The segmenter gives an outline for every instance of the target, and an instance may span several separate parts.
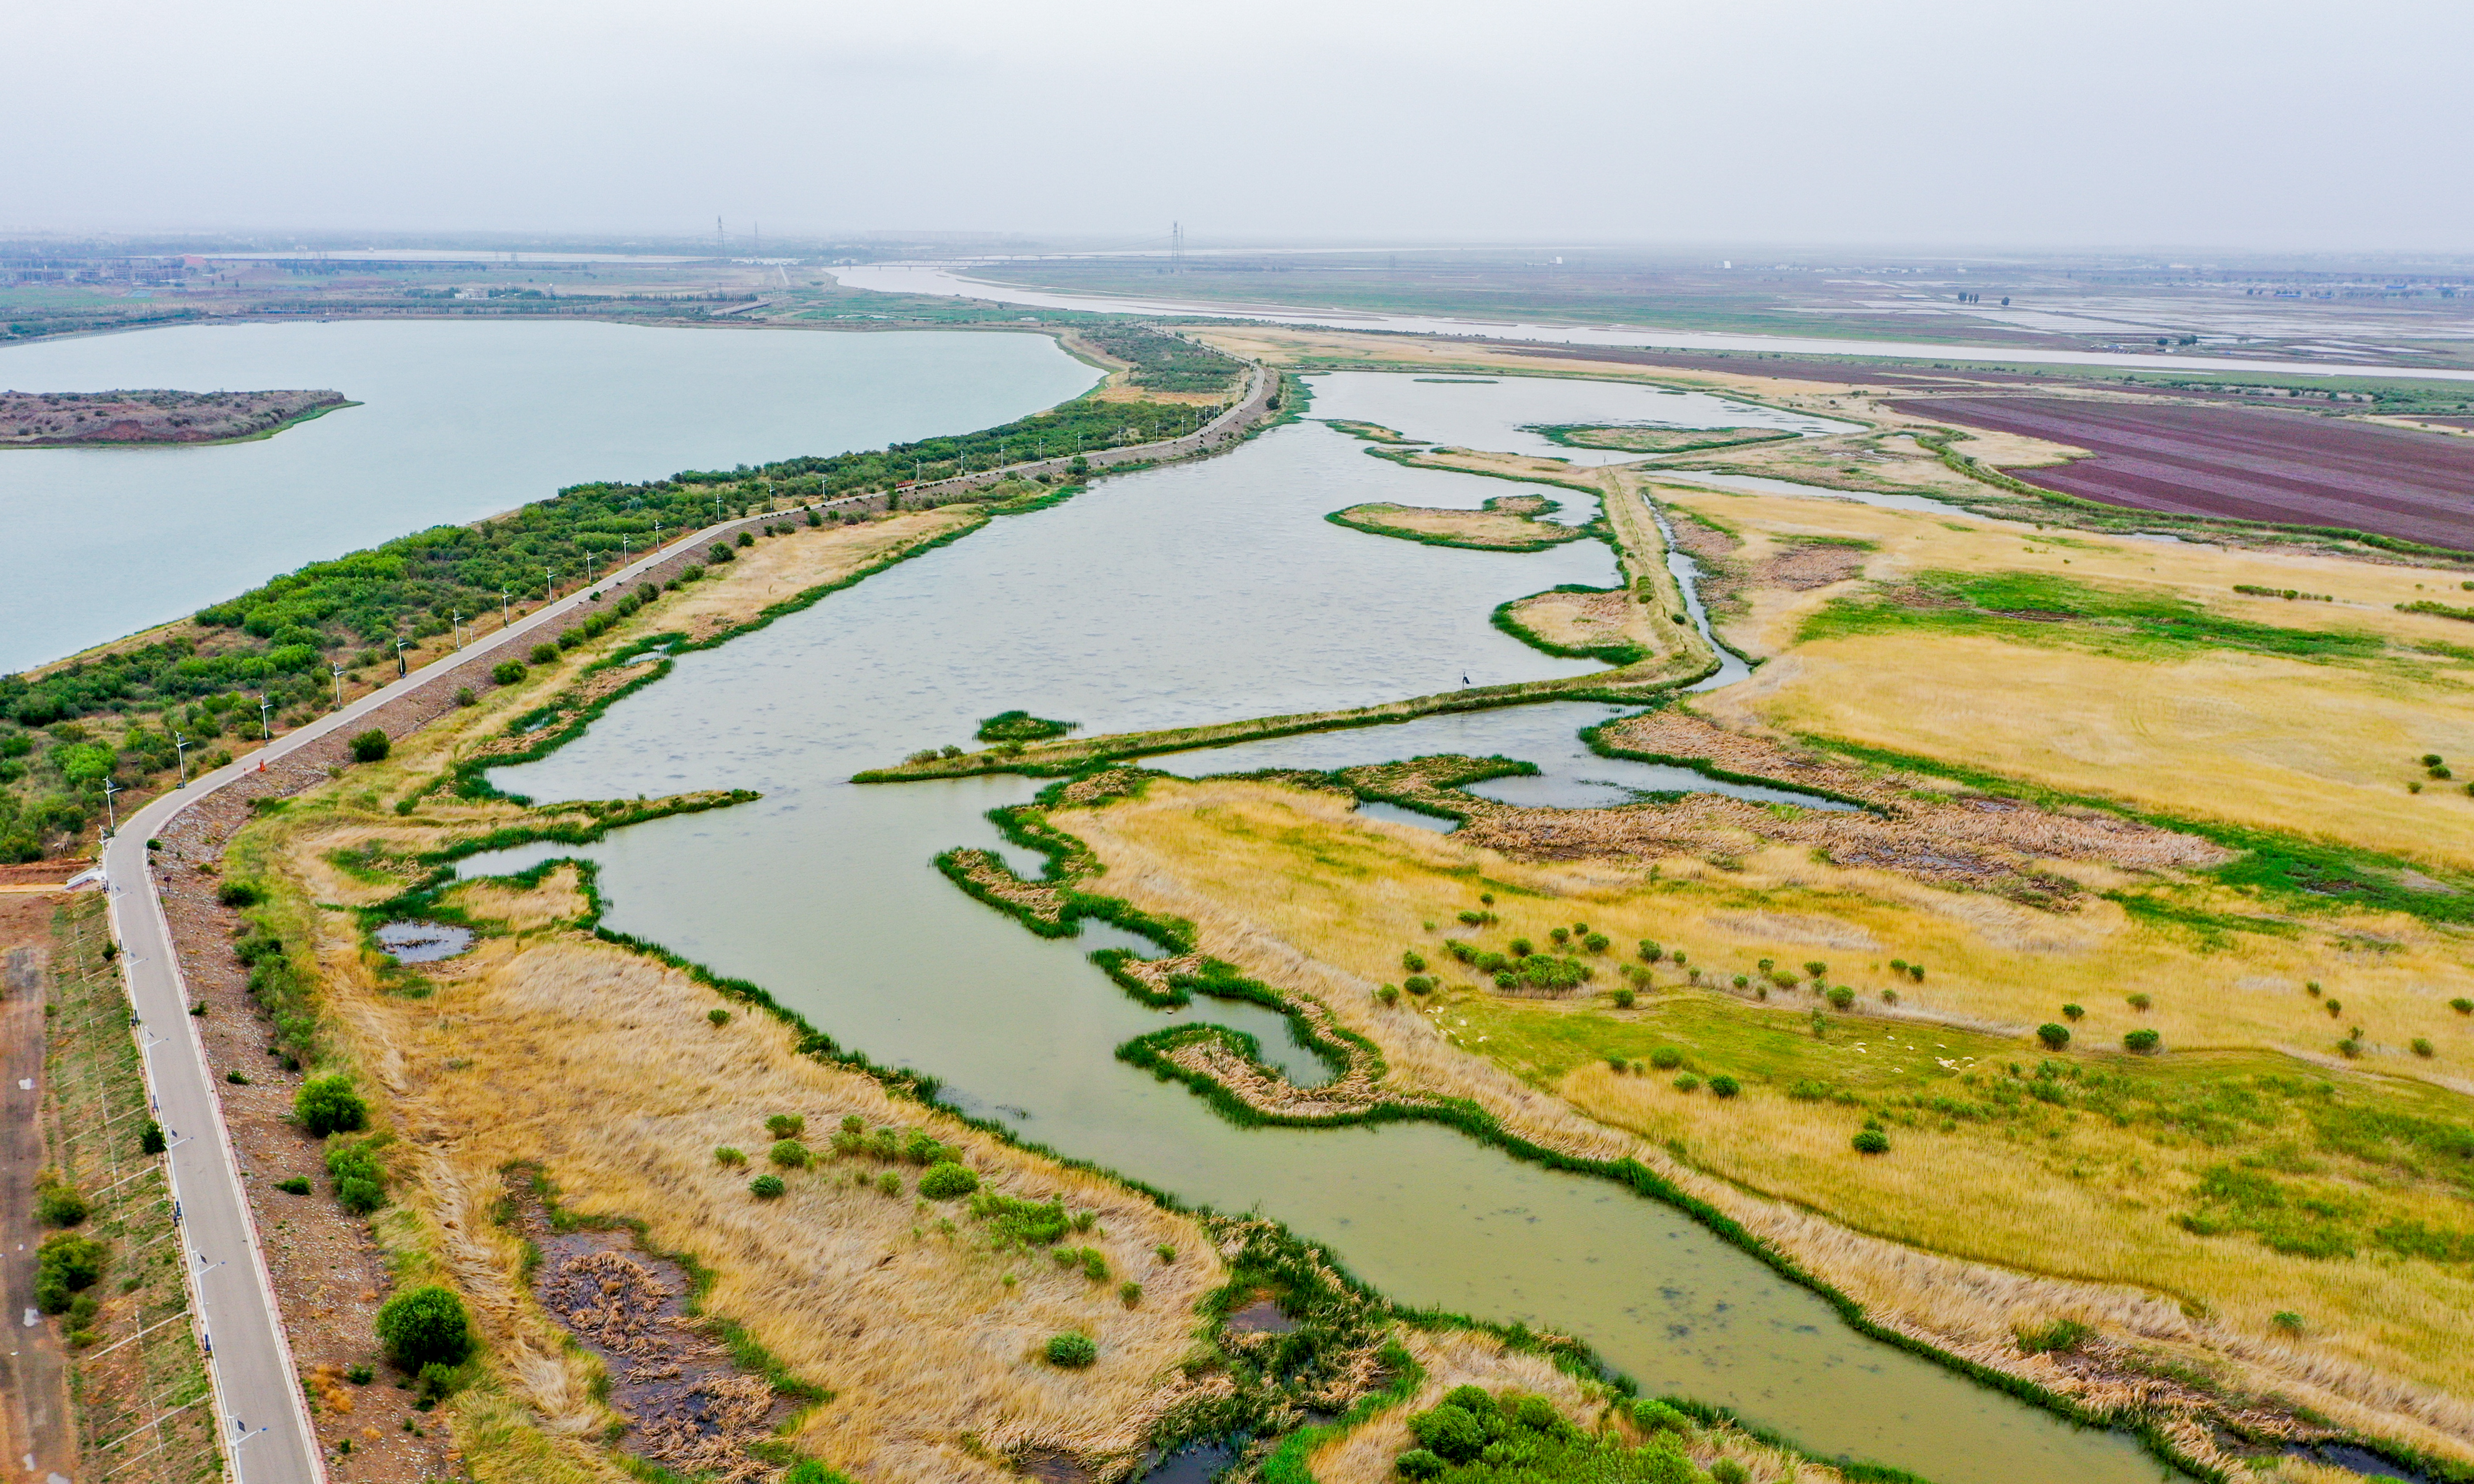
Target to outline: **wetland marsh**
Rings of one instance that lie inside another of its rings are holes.
[[[597,860],[611,926],[759,985],[850,1048],[941,1078],[950,1101],[1054,1148],[1225,1211],[1258,1209],[1330,1246],[1352,1271],[1396,1301],[1572,1332],[1646,1388],[1733,1407],[1820,1453],[1873,1459],[1949,1483],[2154,1479],[2161,1470],[2127,1435],[2086,1430],[1847,1328],[1827,1303],[1673,1209],[1595,1179],[1546,1170],[1431,1123],[1322,1130],[1234,1127],[1185,1089],[1115,1062],[1113,1048],[1164,1023],[1084,960],[1119,936],[1043,941],[953,889],[929,865],[940,850],[993,843],[984,811],[1029,799],[1033,783],[1005,775],[868,787],[845,780],[912,751],[967,739],[977,719],[1007,706],[1079,721],[1088,735],[1360,705],[1479,684],[1583,674],[1593,666],[1539,653],[1487,624],[1492,606],[1562,584],[1613,585],[1613,555],[1595,539],[1531,553],[1481,552],[1370,538],[1321,518],[1370,497],[1433,507],[1502,493],[1501,482],[1368,459],[1357,439],[1306,422],[1274,429],[1230,457],[1108,479],[1063,505],[1010,518],[717,649],[682,656],[667,681],[622,701],[559,753],[494,775],[500,787],[545,801],[741,786],[764,794],[756,803],[631,826],[590,848],[538,845],[465,861],[463,874],[508,873],[561,854]],[[1547,766],[1540,778],[1499,781],[1554,790],[1711,785],[1587,755],[1574,734],[1607,708],[1565,705],[1222,749],[1230,766],[1306,765],[1487,743]],[[1314,1075],[1311,1055],[1279,1045],[1276,1016],[1199,998],[1186,1017],[1239,1024],[1291,1078]],[[1504,424],[1438,410],[1406,419],[1456,443],[1485,447]],[[1176,772],[1214,765],[1200,752],[1165,759]],[[1419,385],[1410,398],[1474,388]]]

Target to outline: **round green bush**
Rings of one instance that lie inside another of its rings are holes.
[[[534,645],[530,652],[530,658],[533,663],[546,665],[555,662],[558,658],[558,652],[555,646],[549,643],[542,643]]]
[[[1089,1336],[1070,1331],[1052,1336],[1045,1348],[1046,1357],[1051,1364],[1067,1369],[1083,1369],[1093,1364],[1099,1355],[1096,1344]]]
[[[1722,1073],[1710,1078],[1709,1082],[1709,1089],[1713,1096],[1721,1099],[1732,1098],[1737,1095],[1741,1089],[1736,1079]]]
[[[304,1082],[296,1095],[294,1112],[302,1126],[313,1136],[324,1137],[332,1133],[357,1131],[366,1125],[367,1107],[348,1075],[339,1073]]]
[[[953,1200],[972,1193],[978,1189],[979,1179],[973,1171],[958,1162],[941,1161],[930,1166],[922,1176],[918,1187],[919,1195],[931,1200]]]
[[[1890,1148],[1890,1142],[1885,1133],[1880,1129],[1866,1128],[1854,1135],[1852,1145],[1855,1150],[1862,1154],[1873,1155],[1887,1153]]]
[[[2125,1050],[2146,1055],[2157,1049],[2161,1039],[2158,1033],[2149,1029],[2141,1029],[2126,1033],[2122,1040]]]
[[[372,763],[385,759],[391,749],[391,741],[383,730],[374,728],[356,734],[350,741],[349,746],[353,761],[360,763]]]
[[[768,1161],[778,1167],[786,1169],[803,1169],[812,1165],[813,1153],[797,1139],[785,1137],[776,1141],[768,1152]]]
[[[749,1183],[749,1189],[758,1199],[768,1200],[777,1198],[785,1193],[787,1186],[781,1178],[775,1175],[767,1174],[758,1176]]]
[[[2085,1013],[2082,1007],[2074,1003],[2062,1006],[2061,1011],[2068,1020],[2074,1022],[2083,1017]]]
[[[490,674],[494,682],[499,685],[511,685],[521,682],[527,673],[524,664],[510,658],[500,662],[492,667]]]
[[[166,1137],[158,1122],[150,1117],[141,1128],[139,1141],[141,1154],[150,1156],[163,1154],[167,1148]]]
[[[391,1359],[409,1372],[432,1364],[456,1365],[466,1358],[473,1347],[468,1319],[460,1299],[451,1291],[439,1285],[424,1285],[398,1293],[381,1307],[375,1321],[376,1334]]]
[[[803,1114],[778,1113],[768,1117],[765,1122],[766,1131],[775,1140],[792,1138],[804,1133],[805,1119]]]
[[[1662,1070],[1672,1070],[1683,1063],[1683,1054],[1679,1049],[1672,1046],[1661,1046],[1654,1050],[1649,1059],[1652,1065]]]
[[[1678,1091],[1688,1093],[1697,1089],[1700,1085],[1700,1079],[1694,1074],[1687,1072],[1675,1077],[1672,1085]]]
[[[1395,1461],[1395,1470],[1402,1478],[1415,1481],[1434,1480],[1441,1477],[1447,1466],[1442,1457],[1424,1448],[1415,1448],[1402,1453]]]
[[[1833,1007],[1843,1012],[1851,1007],[1856,996],[1852,989],[1844,985],[1834,987],[1828,991],[1826,997]]]
[[[2059,1051],[2067,1046],[2071,1039],[2071,1031],[2060,1023],[2048,1022],[2039,1026],[2036,1033],[2041,1042],[2050,1050]]]

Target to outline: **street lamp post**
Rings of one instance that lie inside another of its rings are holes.
[[[262,695],[257,704],[261,713],[261,726],[262,741],[271,741],[271,728],[269,723],[270,700]]]
[[[399,666],[399,677],[403,678],[409,673],[403,656],[403,651],[405,640],[400,636],[397,636],[394,641],[395,651]]]
[[[502,586],[502,629],[511,626],[511,619],[508,615],[508,596],[509,590],[507,586]]]
[[[176,731],[176,754],[180,769],[180,782],[175,786],[185,788],[186,778],[185,769],[185,748],[191,743],[182,735]]]
[[[116,833],[116,812],[113,797],[120,787],[107,776],[104,786],[107,799],[108,820],[108,833]]]
[[[341,705],[341,682],[344,671],[344,667],[339,664],[332,664],[331,669],[335,691],[335,704],[339,708]]]
[[[464,646],[464,641],[461,634],[461,621],[460,609],[452,610],[452,624],[456,648],[460,651]]]

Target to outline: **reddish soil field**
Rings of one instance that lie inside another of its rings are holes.
[[[2089,449],[2093,455],[2063,466],[2011,470],[2015,477],[2057,491],[2131,508],[2290,524],[2349,528],[2457,549],[2474,550],[2474,442],[2370,424],[2265,409],[2018,397],[1918,399],[1898,404],[1916,415],[1979,428],[2016,433]]]

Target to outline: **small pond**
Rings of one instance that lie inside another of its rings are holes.
[[[379,946],[401,963],[412,964],[433,962],[456,956],[469,950],[474,939],[473,930],[462,926],[420,921],[401,921],[381,925],[374,935]]]

